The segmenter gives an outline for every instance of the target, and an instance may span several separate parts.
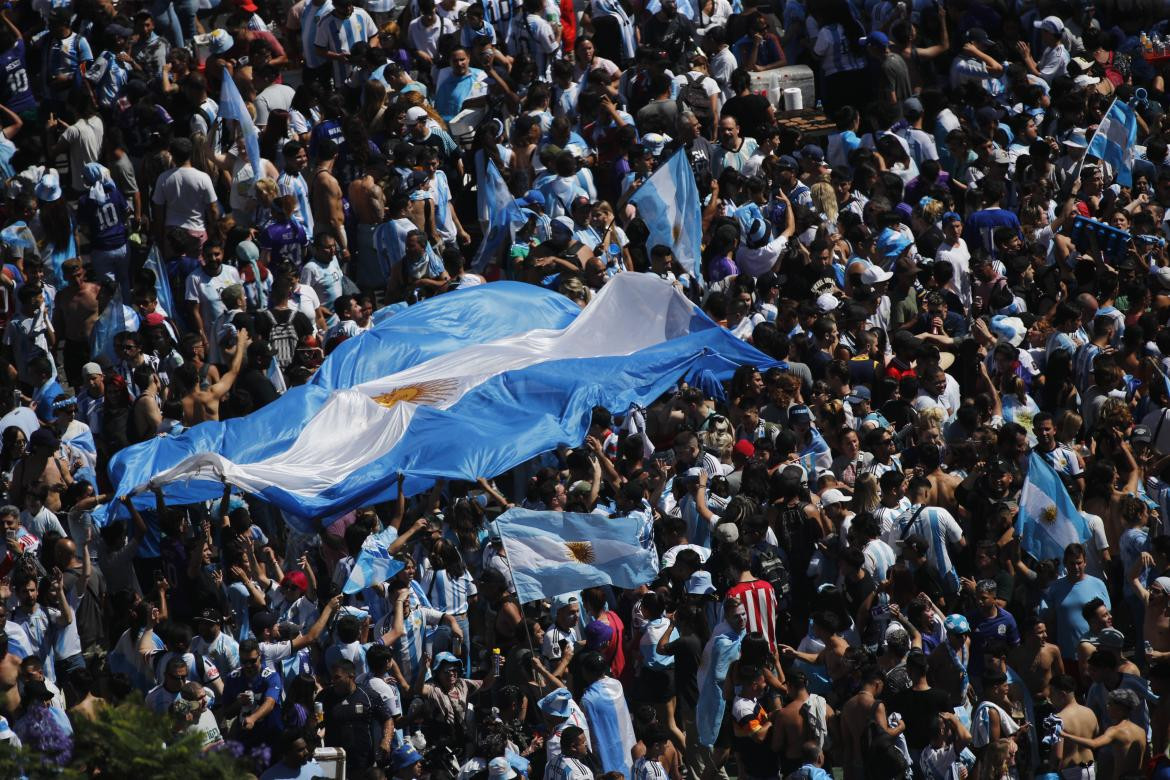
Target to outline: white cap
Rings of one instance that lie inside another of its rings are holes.
[[[427,118],[428,114],[426,110],[419,106],[414,106],[406,111],[406,121],[409,123],[414,123]]]
[[[823,506],[829,506],[835,504],[848,502],[850,500],[840,489],[832,488],[825,491],[821,496],[821,502]]]
[[[1064,24],[1061,17],[1052,15],[1054,16],[1048,16],[1041,20],[1033,21],[1034,28],[1056,35],[1061,35],[1064,30]]]
[[[1074,84],[1078,87],[1086,87],[1095,85],[1100,82],[1100,78],[1083,74],[1075,77],[1074,80]]]
[[[862,273],[861,278],[862,283],[868,286],[875,285],[890,280],[893,276],[892,272],[886,271],[879,266],[875,265],[871,265]]]
[[[828,293],[822,293],[816,300],[816,306],[819,312],[826,313],[833,311],[841,304],[835,295]]]

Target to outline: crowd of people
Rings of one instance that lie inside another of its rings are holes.
[[[73,729],[135,696],[179,738],[195,734],[205,751],[236,750],[263,779],[323,777],[321,760],[343,749],[347,778],[483,780],[822,780],[1170,779],[1170,253],[1165,3],[1154,0],[425,0],[14,1],[0,8],[0,325],[0,525],[0,741],[36,760],[69,764]],[[318,535],[295,532],[272,506],[227,484],[214,502],[138,507],[110,481],[109,462],[124,449],[207,422],[245,416],[309,380],[331,351],[413,305],[479,284],[510,280],[555,290],[585,309],[610,278],[625,273],[657,275],[762,355],[724,381],[687,382],[642,408],[594,409],[585,440],[474,483],[439,481],[431,491],[325,518]],[[594,587],[520,604],[494,517],[512,507],[641,518],[652,527],[661,573],[638,588]],[[702,253],[654,239],[634,196],[662,164],[685,154],[701,196]],[[399,573],[356,594],[342,594],[366,539],[394,527]],[[521,217],[498,245],[481,240],[500,223],[488,183],[498,176]],[[1136,145],[1107,131],[1115,155],[1096,141],[1113,103],[1136,115]],[[1055,473],[1062,498],[1037,512],[1028,492],[1042,470]],[[778,84],[806,86],[804,110],[785,111]]]

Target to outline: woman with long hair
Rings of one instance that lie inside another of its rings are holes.
[[[419,581],[428,600],[434,608],[454,617],[462,632],[462,653],[468,677],[471,663],[470,642],[471,633],[469,627],[468,612],[475,597],[475,585],[457,546],[446,538],[440,538],[433,543],[429,556],[419,564]]]
[[[285,143],[293,138],[290,128],[290,113],[283,109],[273,109],[269,112],[267,124],[259,136],[259,143],[260,153],[262,157],[271,161],[279,167],[282,167],[282,150]]]

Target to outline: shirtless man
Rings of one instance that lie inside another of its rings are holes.
[[[33,432],[28,444],[28,455],[18,462],[13,472],[10,498],[22,506],[29,490],[40,487],[48,488],[45,505],[51,512],[59,512],[61,508],[61,493],[74,482],[66,463],[59,455],[60,442],[50,428],[42,428]]]
[[[1146,730],[1132,721],[1129,716],[1140,706],[1137,694],[1128,689],[1118,689],[1109,693],[1107,705],[1110,717],[1117,721],[1098,737],[1084,737],[1065,731],[1063,740],[1095,751],[1108,746],[1111,750],[1099,752],[1102,766],[1096,776],[1102,780],[1137,780],[1144,777],[1143,766],[1146,749]]]
[[[967,702],[967,691],[964,683],[969,682],[965,666],[969,661],[970,653],[970,627],[968,621],[962,615],[951,615],[945,620],[946,638],[928,655],[928,679],[931,687],[941,689],[951,694],[951,706],[961,706]],[[956,666],[955,658],[959,659],[963,666]]]
[[[1082,615],[1089,627],[1089,632],[1077,643],[1077,661],[1081,679],[1088,679],[1088,659],[1098,648],[1098,640],[1100,635],[1104,630],[1113,626],[1113,621],[1111,611],[1101,598],[1095,598],[1085,604],[1082,610]]]
[[[803,762],[803,748],[810,740],[823,748],[825,735],[819,732],[819,725],[812,723],[805,709],[813,695],[807,690],[807,676],[795,668],[786,675],[789,700],[782,708],[773,714],[772,747],[780,756],[781,777],[785,777],[799,769]],[[825,722],[832,722],[836,714],[832,707],[825,703]]]
[[[318,162],[309,185],[310,206],[314,220],[315,230],[329,230],[338,241],[342,263],[347,263],[350,253],[345,226],[345,217],[341,187],[333,171],[337,155],[337,144],[330,139],[325,139],[320,145],[318,151]]]
[[[1033,698],[1038,702],[1048,700],[1050,683],[1054,675],[1060,674],[1063,668],[1059,647],[1047,641],[1048,636],[1044,622],[1034,617],[1027,617],[1021,623],[1020,628],[1023,640],[1021,645],[1009,651],[1010,666],[1022,676]]]
[[[377,227],[386,220],[386,195],[380,183],[385,174],[385,164],[383,158],[372,158],[364,169],[364,175],[355,179],[348,185],[347,196],[352,215],[356,222],[352,250],[354,254],[360,256],[363,252],[372,253],[374,249],[374,234]]]
[[[185,387],[186,391],[182,396],[183,420],[184,425],[189,426],[208,420],[219,420],[219,404],[231,389],[239,373],[251,339],[246,329],[239,329],[237,344],[230,367],[216,382],[206,389],[201,388],[197,374],[191,364],[183,364],[175,373],[177,384]]]
[[[1150,553],[1142,552],[1140,557],[1127,573],[1132,587],[1145,606],[1143,621],[1143,634],[1146,641],[1153,648],[1149,653],[1149,660],[1153,663],[1170,659],[1170,577],[1161,576],[1155,579],[1148,589],[1141,583],[1141,571],[1146,567],[1156,567],[1156,562]]]
[[[1078,703],[1075,696],[1076,682],[1071,676],[1060,675],[1052,679],[1050,686],[1051,700],[1057,715],[1061,718],[1063,733],[1084,738],[1091,738],[1097,736],[1099,729],[1097,718],[1091,709]],[[1066,739],[1055,744],[1052,757],[1063,780],[1086,780],[1090,778],[1094,761],[1093,750]]]
[[[926,504],[944,508],[953,515],[959,511],[955,498],[955,492],[962,483],[962,478],[945,472],[939,459],[939,452],[937,447],[923,445],[918,448],[918,453],[923,466],[924,476],[932,484]]]
[[[100,285],[85,281],[85,273],[80,258],[70,258],[63,263],[62,271],[68,283],[55,297],[52,324],[56,333],[64,335],[65,367],[68,381],[74,388],[82,385],[81,366],[90,358],[90,335],[99,315],[99,297]]]
[[[14,654],[9,652],[9,637],[4,633],[0,631],[0,711],[10,719],[15,718],[19,711],[21,701],[18,686],[20,667],[20,659]]]
[[[863,740],[869,729],[871,722],[894,738],[905,730],[905,720],[901,721],[894,729],[889,728],[885,706],[879,699],[884,685],[884,675],[875,664],[861,670],[861,688],[842,708],[840,719],[841,736],[840,755],[844,768],[844,780],[864,780],[866,773]]]
[[[818,653],[801,652],[787,645],[778,645],[778,650],[786,656],[799,658],[809,664],[825,666],[829,677],[836,687],[838,683],[849,677],[852,671],[852,665],[846,662],[846,654],[849,649],[849,644],[840,634],[842,627],[836,613],[825,611],[816,613],[812,617],[812,636],[824,644],[824,648]]]

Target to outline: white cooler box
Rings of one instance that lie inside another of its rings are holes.
[[[802,106],[805,110],[815,108],[816,102],[814,73],[807,65],[795,65],[767,71],[751,73],[751,89],[753,93],[765,94],[778,111],[786,110],[783,97],[785,89],[795,88],[800,90]]]
[[[344,749],[339,748],[321,747],[314,751],[313,758],[324,773],[324,777],[330,780],[346,780],[346,759]]]

